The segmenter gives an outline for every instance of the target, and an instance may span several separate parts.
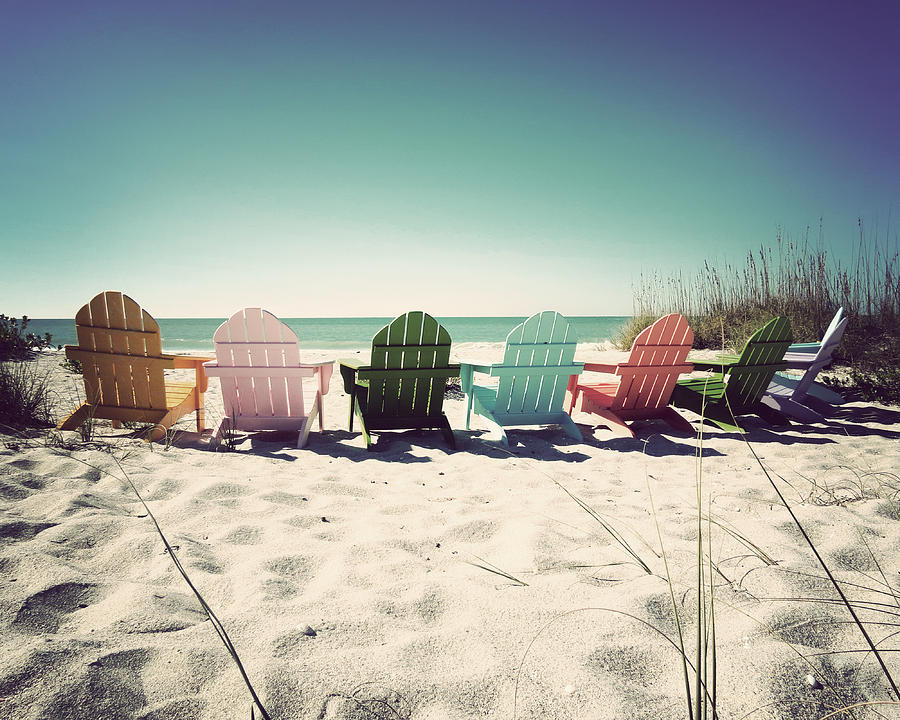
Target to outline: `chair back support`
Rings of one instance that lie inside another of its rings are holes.
[[[459,375],[459,366],[450,366],[451,339],[447,330],[428,314],[420,311],[413,311],[397,317],[373,337],[370,366],[359,370],[358,378],[368,383],[366,411],[369,418],[437,418],[441,417],[445,389],[448,377]]]
[[[777,370],[784,369],[788,365],[781,360],[792,341],[792,333],[788,318],[780,316],[771,320],[749,338],[736,363],[730,367],[727,376],[727,384],[725,392],[730,406],[734,409],[752,406],[758,402],[763,395]]]
[[[162,357],[160,330],[157,322],[131,298],[119,292],[107,291],[97,295],[77,312],[75,319],[79,347],[68,349],[68,357],[81,361],[87,400],[93,404],[113,407],[161,410],[166,410],[166,393],[163,369],[173,366],[170,360]]]
[[[563,405],[569,377],[582,371],[584,363],[575,363],[573,359],[577,343],[576,335],[569,321],[559,313],[552,311],[545,311],[532,316],[511,330],[507,337],[503,362],[492,366],[490,375],[499,377],[495,412],[499,414],[517,414],[528,415],[563,412]]]
[[[823,367],[829,363],[834,352],[840,343],[848,322],[848,318],[844,318],[837,323],[830,326],[823,337],[820,348],[814,357],[813,364]]]
[[[296,368],[300,363],[299,345],[296,334],[272,313],[260,308],[246,308],[237,312],[216,329],[214,339],[217,368],[215,373],[220,379],[226,416],[235,420],[237,427],[241,429],[241,418],[265,419],[270,418],[305,417],[302,380]],[[314,375],[310,369],[305,375]],[[279,373],[278,368],[286,369]]]
[[[633,342],[628,361],[619,365],[617,370],[620,380],[611,408],[634,411],[659,409],[667,406],[679,375],[691,371],[692,365],[686,362],[686,357],[693,344],[693,333],[684,317],[674,312],[659,319],[639,333]]]

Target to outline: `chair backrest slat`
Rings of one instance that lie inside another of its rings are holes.
[[[217,365],[221,368],[252,368],[252,372],[244,371],[235,374],[219,373],[226,415],[238,421],[241,417],[266,418],[304,417],[305,411],[301,377],[269,372],[271,368],[282,368],[300,365],[299,346],[296,334],[273,314],[261,308],[244,308],[234,314],[216,330],[214,337]]]
[[[499,378],[495,408],[496,413],[529,415],[543,413],[562,412],[569,377],[581,370],[581,364],[573,363],[577,340],[570,322],[562,315],[554,311],[545,311],[531,316],[509,332],[502,363],[492,366],[492,374]]]
[[[86,395],[89,401],[107,406],[161,410],[167,408],[160,332],[157,322],[131,298],[119,292],[107,291],[96,296],[76,313],[76,330],[80,350],[84,352],[83,371]],[[160,359],[159,363],[135,362],[137,358]]]
[[[370,368],[391,371],[386,377],[380,373],[368,381],[367,414],[371,416],[390,417],[432,417],[441,415],[447,378],[445,373],[423,374],[421,370],[436,369],[442,370],[448,368],[451,343],[450,335],[432,316],[420,311],[413,311],[396,318],[373,337]]]
[[[693,342],[693,333],[684,317],[674,312],[659,319],[639,333],[633,342],[627,363],[619,366],[620,381],[611,407],[630,410],[659,409],[667,405],[679,375],[689,370],[686,358]]]
[[[785,366],[782,359],[792,340],[792,335],[789,320],[782,315],[771,320],[749,338],[737,362],[730,367],[727,374],[726,397],[733,410],[754,405],[763,395],[777,370]]]

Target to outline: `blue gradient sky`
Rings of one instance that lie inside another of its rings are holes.
[[[823,219],[827,248],[843,254],[857,237],[857,219],[888,230],[900,196],[900,58],[897,3],[808,3],[618,2],[199,2],[57,2],[0,0],[0,244],[3,261],[0,313],[66,318],[101,289],[123,289],[159,317],[226,316],[243,305],[261,305],[282,316],[395,315],[415,307],[440,315],[525,315],[549,307],[571,315],[629,314],[632,283],[643,273],[675,266],[692,273],[707,258],[740,263],[748,251],[774,242],[778,225],[795,238]]]

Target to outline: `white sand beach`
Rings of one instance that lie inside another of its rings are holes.
[[[141,493],[196,587],[223,624],[271,718],[549,719],[686,718],[681,658],[664,636],[677,638],[662,548],[691,659],[697,627],[698,479],[702,472],[702,532],[711,534],[718,715],[723,718],[816,718],[853,703],[895,699],[874,657],[823,576],[823,572],[753,455],[757,454],[850,598],[883,603],[859,610],[894,677],[900,679],[900,641],[896,633],[900,574],[900,410],[857,401],[833,408],[825,423],[775,428],[749,417],[747,438],[704,426],[700,462],[697,437],[672,432],[663,422],[642,423],[638,439],[618,438],[587,415],[575,415],[585,441],[568,439],[558,427],[511,429],[509,452],[499,447],[477,417],[466,432],[462,399],[444,402],[459,447],[452,453],[437,431],[384,433],[375,452],[367,452],[358,429],[347,431],[348,398],[336,373],[325,401],[325,431],[314,430],[305,449],[294,448],[296,436],[245,435],[233,451],[210,451],[208,441],[223,413],[216,379],[206,398],[208,431],[199,436],[185,417],[172,444],[148,444],[101,421],[91,443],[81,444],[76,433],[0,434],[0,718],[39,719],[247,720],[252,697],[208,618],[170,558],[152,522],[124,477]],[[73,408],[81,379],[60,368],[61,354],[45,353],[38,362],[51,373],[60,414]],[[455,346],[456,358],[487,362],[499,359],[500,345]],[[576,359],[609,362],[623,354],[597,346],[580,346]],[[856,717],[900,717],[900,706],[858,709]],[[575,498],[613,527],[647,570]],[[327,353],[304,349],[308,361],[328,359]]]

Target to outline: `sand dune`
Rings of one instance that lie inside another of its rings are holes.
[[[146,444],[102,423],[92,444],[57,447],[45,436],[0,438],[0,716],[11,718],[250,718],[250,695],[200,605],[176,569],[125,475],[142,494],[199,591],[222,620],[271,718],[673,718],[686,716],[680,658],[662,634],[676,634],[657,524],[688,643],[693,648],[697,605],[697,438],[672,432],[662,423],[646,423],[638,440],[616,438],[585,415],[575,417],[586,439],[576,443],[556,428],[510,430],[510,452],[497,447],[478,420],[465,432],[461,400],[446,402],[460,449],[449,453],[437,431],[386,433],[376,452],[366,453],[360,434],[346,431],[347,399],[336,376],[325,404],[326,429],[297,451],[292,437],[246,436],[233,452],[211,452],[186,420],[172,447]],[[863,640],[825,582],[819,566],[741,437],[709,428],[703,434],[702,503],[710,514],[716,600],[719,712],[722,718],[820,717],[834,706],[892,697],[874,658],[861,653],[817,655],[808,660],[836,689],[816,689],[804,679],[813,671],[798,655],[863,648]],[[748,440],[780,486],[823,556],[841,580],[884,590],[882,571],[897,592],[900,563],[900,410],[852,402],[834,410],[826,423],[775,429],[750,419]],[[60,411],[73,402],[78,386],[51,354],[40,361],[53,375]],[[572,497],[589,505],[620,533],[649,573]],[[457,355],[476,361],[496,360],[497,346],[457,347]],[[222,412],[216,381],[206,399],[213,429]],[[891,597],[848,585],[851,596],[895,605]],[[578,353],[586,360],[608,359],[617,353],[591,346]],[[883,655],[900,679],[900,654]],[[884,613],[867,612],[866,620],[889,621]],[[871,625],[876,641],[892,629]],[[892,637],[882,647],[896,650],[900,644]],[[308,351],[310,361],[329,354]]]

